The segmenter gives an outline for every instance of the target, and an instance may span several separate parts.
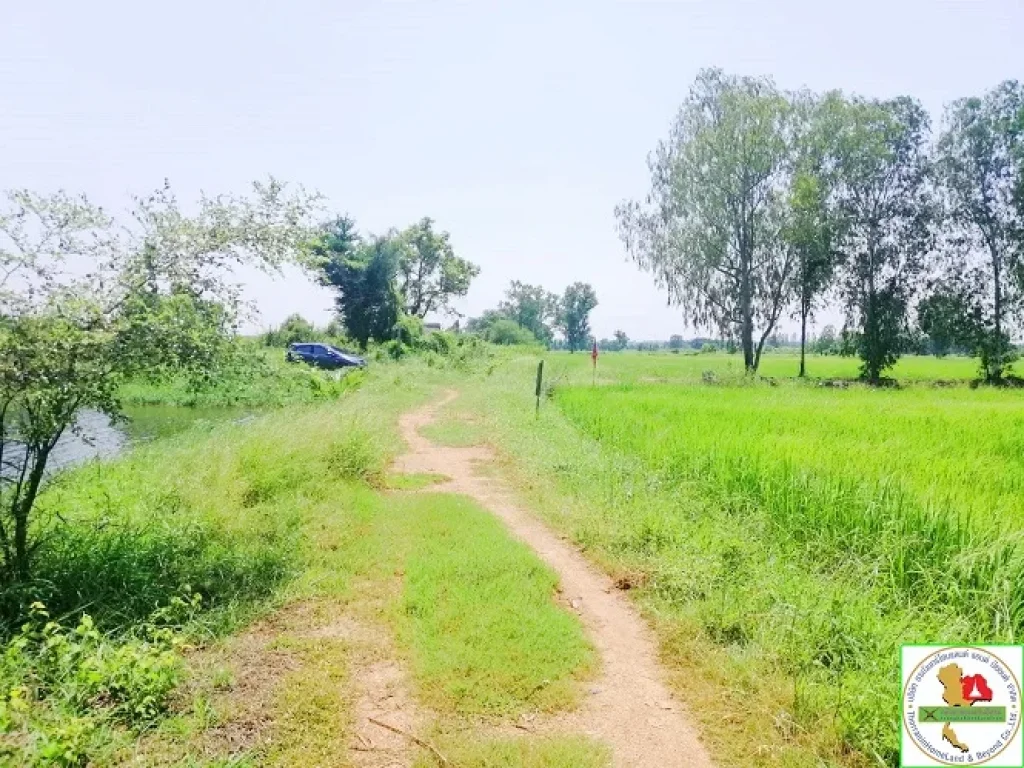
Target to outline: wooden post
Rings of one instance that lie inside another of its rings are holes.
[[[537,370],[535,391],[536,401],[536,406],[535,417],[539,418],[540,399],[542,392],[542,384],[544,360],[543,359],[539,361]]]

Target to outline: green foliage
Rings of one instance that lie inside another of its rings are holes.
[[[499,304],[498,313],[512,320],[521,328],[525,329],[541,343],[550,344],[552,337],[552,325],[557,317],[559,302],[558,297],[540,286],[527,284],[513,280],[506,292],[506,299]]]
[[[957,294],[971,288],[976,317],[973,342],[982,355],[982,374],[987,381],[998,383],[1011,360],[1008,327],[1019,316],[1024,280],[1021,264],[1024,259],[1024,211],[1014,205],[1014,193],[1024,182],[1024,135],[1015,123],[1024,110],[1024,88],[1017,81],[1006,81],[979,98],[959,99],[947,108],[945,126],[938,140],[936,166],[944,195],[954,284]]]
[[[786,187],[793,151],[791,102],[769,78],[733,77],[713,68],[701,71],[676,119],[669,138],[658,145],[650,160],[652,188],[646,202],[626,202],[616,207],[621,237],[631,258],[668,292],[670,302],[681,306],[696,326],[711,325],[734,334],[740,341],[747,369],[756,372],[765,340],[770,335],[788,301],[789,277],[793,268],[793,253],[780,245],[784,206],[779,190]]]
[[[881,102],[856,99],[835,103],[837,163],[836,202],[843,216],[848,235],[842,246],[844,257],[843,281],[848,313],[856,322],[859,339],[857,347],[862,363],[862,376],[871,383],[879,383],[883,373],[897,361],[906,329],[908,305],[923,265],[921,261],[933,243],[930,225],[933,209],[927,179],[929,170],[926,144],[929,118],[921,105],[908,97]]]
[[[965,298],[939,285],[934,291],[920,301],[917,306],[918,325],[923,333],[927,335],[931,352],[938,357],[944,356],[955,349],[965,349],[973,353],[976,336],[976,328],[971,308]]]
[[[277,347],[286,347],[293,343],[315,341],[320,341],[322,335],[317,330],[312,323],[306,320],[299,314],[292,314],[283,321],[280,326],[265,333],[261,338],[263,345]]]
[[[796,170],[791,178],[787,221],[781,232],[785,246],[793,250],[795,261],[792,276],[792,292],[797,301],[797,311],[801,324],[801,356],[799,376],[806,375],[805,349],[807,323],[822,295],[831,285],[840,260],[839,246],[844,236],[845,223],[832,194],[836,181],[836,152],[837,96],[831,95],[823,99],[797,98],[796,107],[800,122],[795,150]]]
[[[455,255],[447,232],[434,233],[432,219],[426,217],[397,235],[404,245],[398,264],[398,288],[404,300],[404,312],[421,319],[431,312],[444,312],[449,310],[452,299],[465,296],[473,279],[479,274],[479,267],[472,263]]]
[[[168,186],[134,202],[121,223],[87,200],[60,193],[47,197],[23,191],[8,193],[0,218],[0,267],[4,275],[0,298],[0,501],[0,589],[27,580],[42,539],[33,539],[33,512],[52,451],[63,433],[74,429],[80,409],[91,408],[116,417],[119,413],[118,388],[130,376],[158,379],[172,372],[198,383],[215,376],[232,334],[239,295],[223,277],[234,265],[247,264],[269,269],[299,259],[308,231],[306,220],[317,201],[304,193],[287,194],[284,186],[272,179],[267,184],[255,184],[249,197],[200,198],[195,215],[185,216]]]
[[[394,340],[408,347],[413,347],[418,345],[423,337],[424,333],[424,325],[422,320],[418,316],[412,315],[402,315],[395,324],[393,331],[393,336]]]
[[[129,634],[118,637],[100,634],[89,615],[84,615],[72,629],[52,620],[42,603],[33,603],[27,621],[7,644],[0,660],[0,685],[7,694],[0,697],[0,729],[8,736],[0,749],[0,755],[23,765],[83,766],[90,763],[91,754],[97,750],[105,728],[118,725],[137,731],[152,725],[166,713],[172,693],[182,679],[184,638],[177,629],[200,609],[201,598],[186,589]]]
[[[350,232],[348,220],[343,219],[322,235],[320,241],[314,250],[321,260],[323,282],[337,292],[336,302],[339,314],[349,335],[364,349],[370,341],[383,342],[392,339],[396,325],[401,317],[402,301],[396,285],[397,274],[402,253],[402,245],[393,234],[375,237],[365,243],[359,240]]]
[[[184,375],[172,376],[155,381],[148,378],[133,378],[119,388],[119,399],[125,406],[144,406],[161,405],[211,408],[226,407],[261,409],[302,402],[336,398],[358,387],[363,379],[361,371],[350,370],[343,373],[321,370],[314,367],[287,363],[283,353],[262,349],[244,340],[236,340],[219,366],[216,376],[197,381]]]
[[[434,233],[432,219],[425,218],[401,232],[391,230],[366,242],[357,234],[353,219],[342,217],[326,225],[318,241],[311,247],[322,282],[336,290],[339,315],[348,334],[365,349],[369,342],[385,343],[394,340],[404,347],[414,347],[422,333],[423,318],[431,312],[449,310],[452,299],[465,295],[473,278],[480,272],[477,266],[455,255],[446,232]],[[389,345],[387,354],[396,360],[403,354],[397,346]]]
[[[839,342],[834,326],[830,325],[826,325],[815,341],[812,348],[814,352],[820,355],[826,355],[839,354],[838,346]]]
[[[577,282],[567,287],[561,300],[558,305],[557,324],[564,334],[570,352],[582,349],[588,346],[590,339],[589,313],[598,305],[596,293],[589,284]]]
[[[531,331],[519,325],[509,318],[498,317],[482,330],[481,334],[484,339],[492,343],[502,345],[530,345],[537,344],[538,340]]]

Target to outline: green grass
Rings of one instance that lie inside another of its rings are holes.
[[[64,473],[45,490],[40,520],[53,524],[32,585],[0,594],[9,633],[32,599],[43,599],[67,626],[88,611],[102,631],[94,652],[104,659],[131,645],[155,607],[165,605],[187,586],[203,595],[203,611],[173,632],[206,642],[242,628],[252,617],[296,601],[341,608],[389,633],[411,672],[417,696],[440,716],[431,738],[460,765],[606,766],[607,752],[590,742],[573,739],[482,739],[471,723],[569,707],[597,662],[576,619],[553,603],[554,575],[485,511],[450,494],[409,494],[443,479],[430,476],[388,476],[388,459],[398,449],[396,415],[454,384],[464,391],[428,436],[446,444],[492,443],[527,501],[613,573],[630,577],[638,600],[660,633],[663,656],[722,766],[797,766],[891,764],[895,755],[896,649],[900,642],[1011,640],[1021,634],[1020,558],[1015,543],[1021,524],[1021,410],[1016,393],[928,386],[928,380],[971,379],[973,360],[905,358],[895,375],[915,385],[897,391],[839,390],[787,383],[738,385],[735,355],[602,354],[595,388],[587,355],[549,355],[546,376],[554,391],[535,420],[532,393],[536,358],[515,359],[514,352],[488,356],[478,369],[457,371],[433,358],[372,366],[359,389],[308,384],[311,371],[272,362],[290,382],[259,400],[258,385],[228,383],[198,399],[177,384],[126,391],[131,401],[220,409],[233,402],[242,414],[275,404],[288,406],[238,423],[216,416],[152,431],[164,435],[116,460]],[[347,645],[314,641],[297,630],[283,641],[296,667],[275,690],[270,748],[243,759],[292,761],[300,754],[329,764],[348,737]],[[56,696],[40,688],[17,729],[26,745],[79,745],[100,765],[131,752],[139,733],[101,708],[81,710],[71,686]],[[146,736],[182,765],[228,764],[233,757],[204,748],[203,733],[232,715],[216,709],[213,678]],[[856,376],[856,360],[811,358],[810,374],[827,379]],[[34,675],[33,662],[0,671],[0,691]],[[797,361],[782,354],[765,357],[765,375],[782,377]],[[324,678],[333,682],[307,701],[300,691]],[[704,370],[716,371],[718,386],[699,385]]]
[[[519,768],[605,768],[610,765],[610,756],[607,749],[592,741],[578,737],[545,737],[533,736],[485,741],[474,739],[451,737],[439,740],[438,748],[451,763],[462,768],[493,768],[511,766]],[[437,765],[436,758],[423,756],[415,764],[415,768],[433,768]]]
[[[115,461],[93,464],[61,474],[46,490],[39,509],[58,524],[37,562],[37,579],[27,588],[2,594],[9,629],[31,599],[44,598],[53,613],[73,619],[88,612],[105,634],[96,653],[122,658],[153,611],[187,587],[202,596],[202,609],[172,628],[175,638],[230,649],[232,635],[281,606],[311,605],[324,612],[351,611],[377,631],[391,635],[397,652],[408,666],[417,699],[440,717],[431,733],[471,765],[604,765],[603,749],[576,739],[549,739],[535,745],[478,738],[471,729],[482,716],[497,722],[525,711],[557,711],[573,706],[596,661],[576,616],[554,603],[556,577],[526,546],[514,541],[491,515],[463,498],[444,494],[390,493],[390,488],[425,489],[443,477],[387,475],[388,461],[401,447],[396,435],[397,416],[452,381],[452,372],[417,360],[371,370],[365,386],[330,402],[299,403],[239,422],[207,421],[141,445]],[[71,748],[102,766],[136,753],[156,763],[188,765],[293,763],[335,764],[350,740],[349,645],[343,640],[312,635],[318,620],[307,626],[279,626],[270,652],[288,672],[264,682],[274,689],[254,722],[271,722],[260,745],[238,756],[224,751],[229,742],[208,734],[232,726],[232,693],[246,665],[196,666],[178,700],[172,696],[141,730],[114,717],[109,705],[81,709],[78,697],[33,687],[28,710],[15,724],[19,740],[12,759],[31,765],[39,748]],[[34,678],[31,664],[0,669],[0,691]],[[162,674],[161,691],[171,691],[183,672],[179,657]]]
[[[512,540],[497,518],[465,499],[444,494],[397,500],[390,510],[407,541],[416,539],[416,546],[407,545],[402,594],[396,617],[400,642],[410,650],[413,674],[421,690],[421,698],[435,709],[463,714],[511,715],[530,709],[557,710],[572,707],[578,694],[575,681],[592,669],[596,660],[576,618],[552,601],[558,578],[525,544]]]
[[[446,494],[408,494],[385,496],[367,492],[353,494],[346,514],[320,522],[317,532],[318,560],[298,584],[298,596],[330,594],[345,600],[356,610],[385,616],[408,663],[421,701],[441,714],[507,716],[527,711],[553,711],[572,707],[578,698],[577,681],[589,676],[596,659],[575,616],[554,604],[556,577],[526,546],[512,539],[497,518],[463,497]]]
[[[1019,641],[1022,632],[1024,568],[1016,542],[1024,519],[1021,499],[1024,403],[1016,392],[917,385],[898,390],[834,389],[790,382],[700,385],[700,367],[685,369],[677,356],[601,355],[597,387],[590,386],[589,359],[561,354],[549,356],[545,370],[557,383],[538,420],[533,415],[532,390],[536,359],[520,359],[485,381],[467,385],[459,402],[476,416],[488,440],[504,452],[506,468],[529,503],[617,576],[627,576],[640,587],[632,592],[659,629],[666,663],[679,675],[678,691],[706,726],[705,735],[723,765],[794,766],[896,764],[898,704],[898,648],[901,642]],[[947,378],[956,361],[913,360]],[[676,366],[672,385],[642,381],[667,366]]]
[[[679,352],[603,352],[599,355],[596,383],[699,383],[705,370],[722,379],[735,379],[743,376],[743,363],[741,354]],[[977,359],[951,356],[944,358],[917,356],[903,356],[887,375],[905,383],[966,382],[978,377]],[[590,355],[559,352],[547,354],[545,377],[551,383],[591,383],[593,378]],[[859,371],[859,359],[850,357],[808,355],[806,372],[811,379],[857,379]],[[764,353],[758,373],[763,377],[786,379],[795,377],[799,368],[799,357],[790,350]]]
[[[453,418],[449,416],[441,419],[420,429],[421,434],[437,444],[453,447],[464,447],[476,445],[483,441],[483,433],[479,426],[462,418]]]
[[[178,377],[155,381],[142,380],[130,382],[123,387],[120,394],[123,403],[128,406],[183,406],[210,409],[217,408],[258,409],[334,398],[359,385],[365,377],[365,372],[354,370],[325,371],[300,363],[285,362],[284,350],[263,348],[249,342],[239,342],[234,359],[215,373],[209,382],[197,387],[188,378]]]
[[[386,487],[391,490],[397,490],[416,491],[446,482],[449,478],[444,475],[432,473],[400,473],[389,475],[386,480]]]
[[[279,605],[317,562],[316,526],[364,498],[379,496],[371,487],[382,483],[390,452],[397,449],[394,430],[396,415],[431,392],[430,371],[383,369],[374,374],[376,388],[327,403],[298,404],[243,423],[208,424],[142,445],[114,461],[90,464],[61,474],[43,492],[36,511],[37,533],[46,537],[35,558],[32,582],[0,590],[3,629],[9,638],[36,599],[45,602],[52,616],[73,630],[79,615],[94,617],[99,637],[81,652],[63,641],[45,654],[4,655],[0,671],[0,722],[12,733],[5,757],[26,765],[45,760],[46,750],[69,750],[101,765],[139,736],[135,723],[119,714],[117,702],[147,682],[147,668],[155,674],[161,669],[135,638],[144,637],[152,613],[187,589],[202,595],[202,611],[169,628],[177,638],[203,641],[241,627],[254,616]],[[106,672],[88,685],[104,685],[107,677],[129,688],[126,694],[104,695],[102,706],[74,691],[87,689],[75,681],[98,665]],[[7,691],[27,689],[27,706],[7,701]],[[61,671],[51,683],[38,682],[50,667]],[[164,707],[163,693],[153,706]]]

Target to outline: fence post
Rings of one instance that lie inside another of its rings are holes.
[[[536,384],[535,391],[536,401],[535,418],[539,418],[540,401],[542,390],[542,383],[544,362],[542,358],[538,364],[536,379]]]

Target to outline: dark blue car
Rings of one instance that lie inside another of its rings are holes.
[[[364,358],[345,352],[327,344],[319,343],[294,343],[289,345],[285,358],[290,362],[302,362],[322,368],[333,369],[348,367],[365,367],[367,362]]]

